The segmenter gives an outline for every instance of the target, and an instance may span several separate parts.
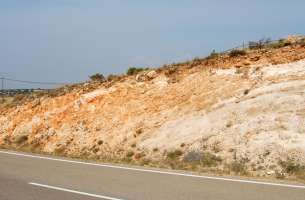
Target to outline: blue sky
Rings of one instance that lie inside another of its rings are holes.
[[[265,37],[277,38],[286,36],[290,34],[305,34],[305,0],[267,0],[257,0],[253,1],[239,0],[200,0],[155,0],[151,1],[135,0],[0,0],[0,75],[18,79],[38,81],[76,82],[88,79],[89,75],[99,72],[106,75],[112,73],[124,73],[129,66],[154,66],[188,59],[198,56],[205,56],[214,49],[221,50],[236,46],[245,41],[256,40]],[[38,87],[34,86],[6,83],[6,87]]]

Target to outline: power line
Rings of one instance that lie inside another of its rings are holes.
[[[16,79],[8,78],[2,76],[1,78],[2,86],[3,88],[4,84],[3,82],[6,81],[4,80],[9,81],[22,83],[31,84],[47,85],[64,85],[69,84],[71,83],[57,82],[44,82],[34,81],[20,80]]]

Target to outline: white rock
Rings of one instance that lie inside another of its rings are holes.
[[[152,79],[156,77],[157,77],[157,72],[153,70],[149,72],[145,75],[149,78]]]
[[[275,171],[271,170],[272,171],[268,171],[267,174],[267,175],[271,175],[275,174]]]

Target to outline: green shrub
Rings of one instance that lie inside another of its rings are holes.
[[[295,163],[297,162],[290,160],[286,160],[288,161],[280,161],[279,163],[282,167],[284,172],[285,172],[290,175],[294,175],[296,178],[300,179],[305,180],[305,166],[300,164],[301,163]]]
[[[28,139],[28,136],[26,135],[23,135],[16,137],[16,143],[19,144],[25,143]]]
[[[234,49],[236,50],[232,50],[229,54],[230,57],[234,57],[246,55],[246,51],[244,50]]]
[[[53,150],[54,155],[59,155],[61,156],[65,154],[65,151],[66,149],[64,145],[60,145],[62,146],[57,146],[54,150],[54,152]],[[86,151],[82,151],[81,154],[82,157],[86,158],[88,155],[87,156],[88,152]]]
[[[170,65],[173,67],[178,67],[183,66],[192,65],[194,60],[190,61],[191,60],[187,60],[187,61],[175,63],[175,62]]]
[[[195,57],[191,62],[191,65],[197,65],[201,64],[201,59],[199,57]]]
[[[142,68],[130,67],[127,71],[127,75],[134,75],[142,71],[144,71],[148,69],[149,68]]]
[[[222,160],[221,158],[213,154],[209,153],[203,153],[202,156],[201,161],[201,165],[204,166],[208,167],[217,166]]]
[[[291,42],[285,39],[281,39],[279,40],[274,42],[269,45],[270,48],[280,48],[285,47],[291,45]]]
[[[302,165],[291,160],[286,160],[288,161],[280,161],[280,163],[279,163],[282,167],[285,172],[289,174],[299,174],[300,172],[304,172],[305,170],[305,166]]]
[[[127,159],[128,158],[131,158],[134,154],[134,152],[132,151],[128,151],[126,154]]]
[[[104,75],[99,73],[97,73],[95,74],[91,76],[90,75],[90,80],[95,81],[104,81],[105,79]]]
[[[116,81],[120,79],[120,77],[121,76],[117,75],[110,74],[109,76],[108,74],[107,81]]]

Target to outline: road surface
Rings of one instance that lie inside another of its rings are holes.
[[[89,163],[61,158],[44,156],[0,150],[0,200],[85,200],[122,200],[305,200],[305,186],[288,184],[260,182],[246,180],[212,177],[200,176],[169,171],[160,171],[141,168],[134,168],[103,164]]]

